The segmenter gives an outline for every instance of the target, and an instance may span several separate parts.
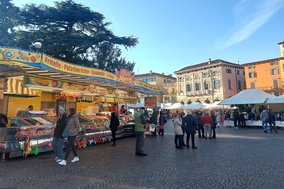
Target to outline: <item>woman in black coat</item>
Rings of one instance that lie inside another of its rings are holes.
[[[158,111],[154,109],[152,114],[150,118],[150,122],[151,126],[154,125],[155,127],[154,131],[153,131],[150,133],[154,136],[156,136],[156,127],[158,123]]]
[[[159,122],[159,130],[158,134],[162,136],[164,135],[164,128],[167,121],[167,120],[163,111],[161,109],[160,113]]]
[[[118,118],[115,113],[116,112],[112,112],[111,114],[110,123],[110,129],[112,133],[112,139],[113,143],[112,146],[115,146],[116,144],[116,136],[115,138],[116,132],[120,123],[119,122]]]

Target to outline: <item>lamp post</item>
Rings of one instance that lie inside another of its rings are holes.
[[[213,72],[210,68],[210,74],[211,86],[212,94],[211,92],[212,98],[212,102],[214,102],[214,81],[215,79],[213,77]]]

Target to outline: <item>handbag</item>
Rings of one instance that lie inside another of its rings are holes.
[[[69,136],[69,131],[68,130],[64,130],[63,135],[64,138],[68,138],[70,135]]]

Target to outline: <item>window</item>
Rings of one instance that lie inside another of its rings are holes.
[[[258,75],[254,72],[250,72],[249,74],[249,78],[256,78],[257,76]]]
[[[237,69],[237,75],[241,74],[240,73],[239,69],[238,71]]]
[[[232,89],[231,84],[231,80],[229,78],[228,80],[228,89]]]
[[[253,82],[250,83],[250,88],[253,89],[255,88],[255,83]]]
[[[175,88],[172,88],[172,94],[175,94],[176,92]]]
[[[242,88],[241,87],[241,82],[242,81],[238,80],[238,88],[240,92]]]
[[[183,92],[183,85],[181,84],[179,84],[179,92]]]
[[[219,89],[220,87],[220,80],[213,80],[214,88],[215,89]]]
[[[231,69],[226,69],[226,73],[232,73]]]
[[[186,87],[186,92],[188,92],[192,90],[192,88],[191,84],[187,84]]]
[[[208,81],[205,80],[204,83],[204,89],[207,90],[209,89],[209,86]]]
[[[275,61],[271,63],[269,64],[271,65],[278,65],[278,63],[279,62]]]
[[[271,69],[271,75],[278,75],[279,73],[277,68],[273,68],[275,69]]]
[[[248,69],[254,69],[256,67],[254,65],[250,65],[249,67],[248,65]]]
[[[279,80],[275,79],[274,78],[273,83],[274,88],[278,88],[278,81]]]
[[[167,81],[168,80],[164,79],[164,83],[167,83]]]
[[[200,83],[195,83],[195,90],[198,91],[200,90]]]

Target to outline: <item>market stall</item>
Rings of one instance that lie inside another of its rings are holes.
[[[108,115],[113,109],[116,113],[118,108],[118,103],[131,104],[138,103],[138,93],[149,94],[160,94],[164,89],[139,81],[135,81],[133,76],[128,70],[118,70],[115,74],[102,70],[80,66],[61,61],[42,53],[32,52],[19,49],[5,48],[0,48],[0,77],[0,113],[7,115],[10,119],[8,126],[5,131],[1,131],[0,152],[6,151],[10,153],[21,154],[17,152],[27,149],[25,152],[36,153],[47,150],[52,150],[51,143],[51,139],[59,106],[64,107],[67,112],[71,108],[75,108],[79,116],[82,127],[80,137],[76,143],[78,147],[84,147],[88,144],[100,143],[111,140],[109,128],[107,127],[108,119]],[[135,125],[131,116],[124,115],[120,117],[121,125],[117,136],[127,136],[133,134]],[[20,116],[19,112],[26,111],[31,104],[35,111],[45,111],[45,116],[40,118],[37,116]],[[16,145],[9,147],[11,140],[6,138],[11,138]],[[27,143],[27,147],[22,145]]]

